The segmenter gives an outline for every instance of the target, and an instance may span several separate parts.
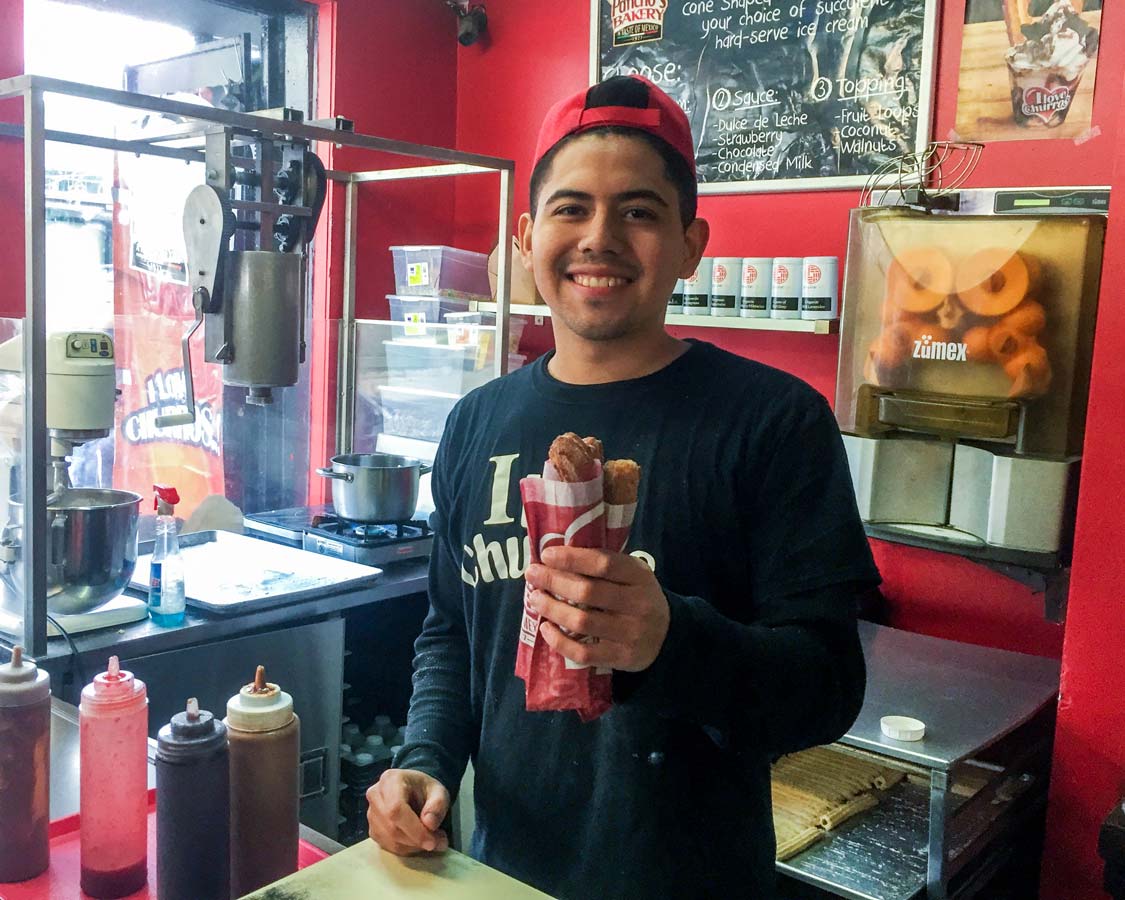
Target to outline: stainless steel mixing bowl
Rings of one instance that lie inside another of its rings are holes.
[[[66,615],[90,612],[116,597],[125,589],[135,568],[140,494],[119,490],[71,488],[48,505],[46,546],[48,591],[47,604],[49,612]],[[3,605],[22,614],[23,580],[23,563],[21,552],[14,561],[2,564]],[[17,527],[13,536],[22,543],[22,528]],[[19,519],[19,504],[12,503],[14,518]]]

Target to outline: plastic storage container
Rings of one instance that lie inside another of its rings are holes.
[[[381,417],[383,433],[419,440],[434,442],[440,441],[447,417],[458,400],[456,395],[439,395],[420,393],[411,389],[404,389],[385,386],[380,388],[375,405]]]
[[[414,246],[391,246],[396,282],[396,294],[436,297],[452,297],[468,300],[489,301],[491,296],[487,267],[487,255],[440,245],[418,245]]]
[[[460,395],[492,378],[492,369],[488,367],[477,368],[477,348],[469,346],[453,346],[431,342],[412,342],[391,340],[384,342],[388,371],[388,386],[430,390],[450,394]]]
[[[406,323],[401,327],[396,327],[393,332],[395,337],[406,337],[410,338],[431,337],[441,343],[453,343],[446,334],[451,330],[446,328],[427,329],[428,325],[447,323],[453,324],[456,320],[447,318],[452,314],[468,314],[468,301],[447,297],[402,296],[393,294],[387,296],[390,317],[392,321]]]

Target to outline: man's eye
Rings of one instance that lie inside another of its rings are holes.
[[[637,207],[625,209],[625,217],[631,219],[652,220],[657,218],[656,213],[649,208]]]
[[[583,208],[576,205],[566,205],[555,208],[553,215],[557,216],[575,216],[583,214]]]

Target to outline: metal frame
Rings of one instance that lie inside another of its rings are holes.
[[[342,131],[310,124],[283,121],[263,115],[241,113],[33,75],[0,80],[0,100],[22,98],[22,124],[0,123],[0,137],[22,138],[24,147],[25,271],[24,355],[25,397],[23,472],[24,509],[23,558],[25,593],[22,643],[32,657],[47,654],[46,554],[40,552],[46,542],[47,467],[33,463],[48,458],[45,387],[46,377],[45,143],[49,140],[148,155],[203,161],[202,149],[162,146],[160,140],[183,140],[184,134],[148,141],[128,141],[81,134],[45,130],[44,95],[61,94],[127,108],[172,114],[191,122],[230,127],[268,140],[297,138],[429,161],[429,166],[355,173],[332,171],[329,176],[347,185],[348,239],[344,321],[338,349],[341,361],[347,360],[347,382],[341,381],[341,396],[354,380],[354,250],[357,185],[364,182],[496,172],[500,177],[499,253],[497,295],[498,347],[506,346],[511,262],[508,239],[512,218],[512,176],[515,164],[510,160]],[[507,354],[497,352],[496,375],[505,373]],[[340,402],[337,422],[348,403]]]
[[[446,151],[464,157],[463,161],[440,165],[346,173],[333,170],[328,172],[329,179],[345,183],[345,214],[343,303],[340,327],[337,377],[336,454],[352,453],[354,439],[356,374],[355,370],[356,330],[355,296],[356,292],[355,265],[358,225],[359,186],[366,183],[479,174],[498,174],[500,183],[497,263],[496,326],[494,371],[497,378],[507,373],[508,354],[501,349],[507,347],[509,334],[511,253],[509,238],[513,216],[513,198],[512,180],[514,162],[494,160],[505,165],[483,165],[478,157]]]

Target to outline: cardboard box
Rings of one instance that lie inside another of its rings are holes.
[[[525,269],[519,256],[517,239],[513,237],[511,253],[512,257],[510,296],[511,304],[541,305],[545,302],[538,292],[532,275]],[[492,296],[495,301],[497,282],[497,267],[498,247],[494,247],[488,258],[488,273]]]

